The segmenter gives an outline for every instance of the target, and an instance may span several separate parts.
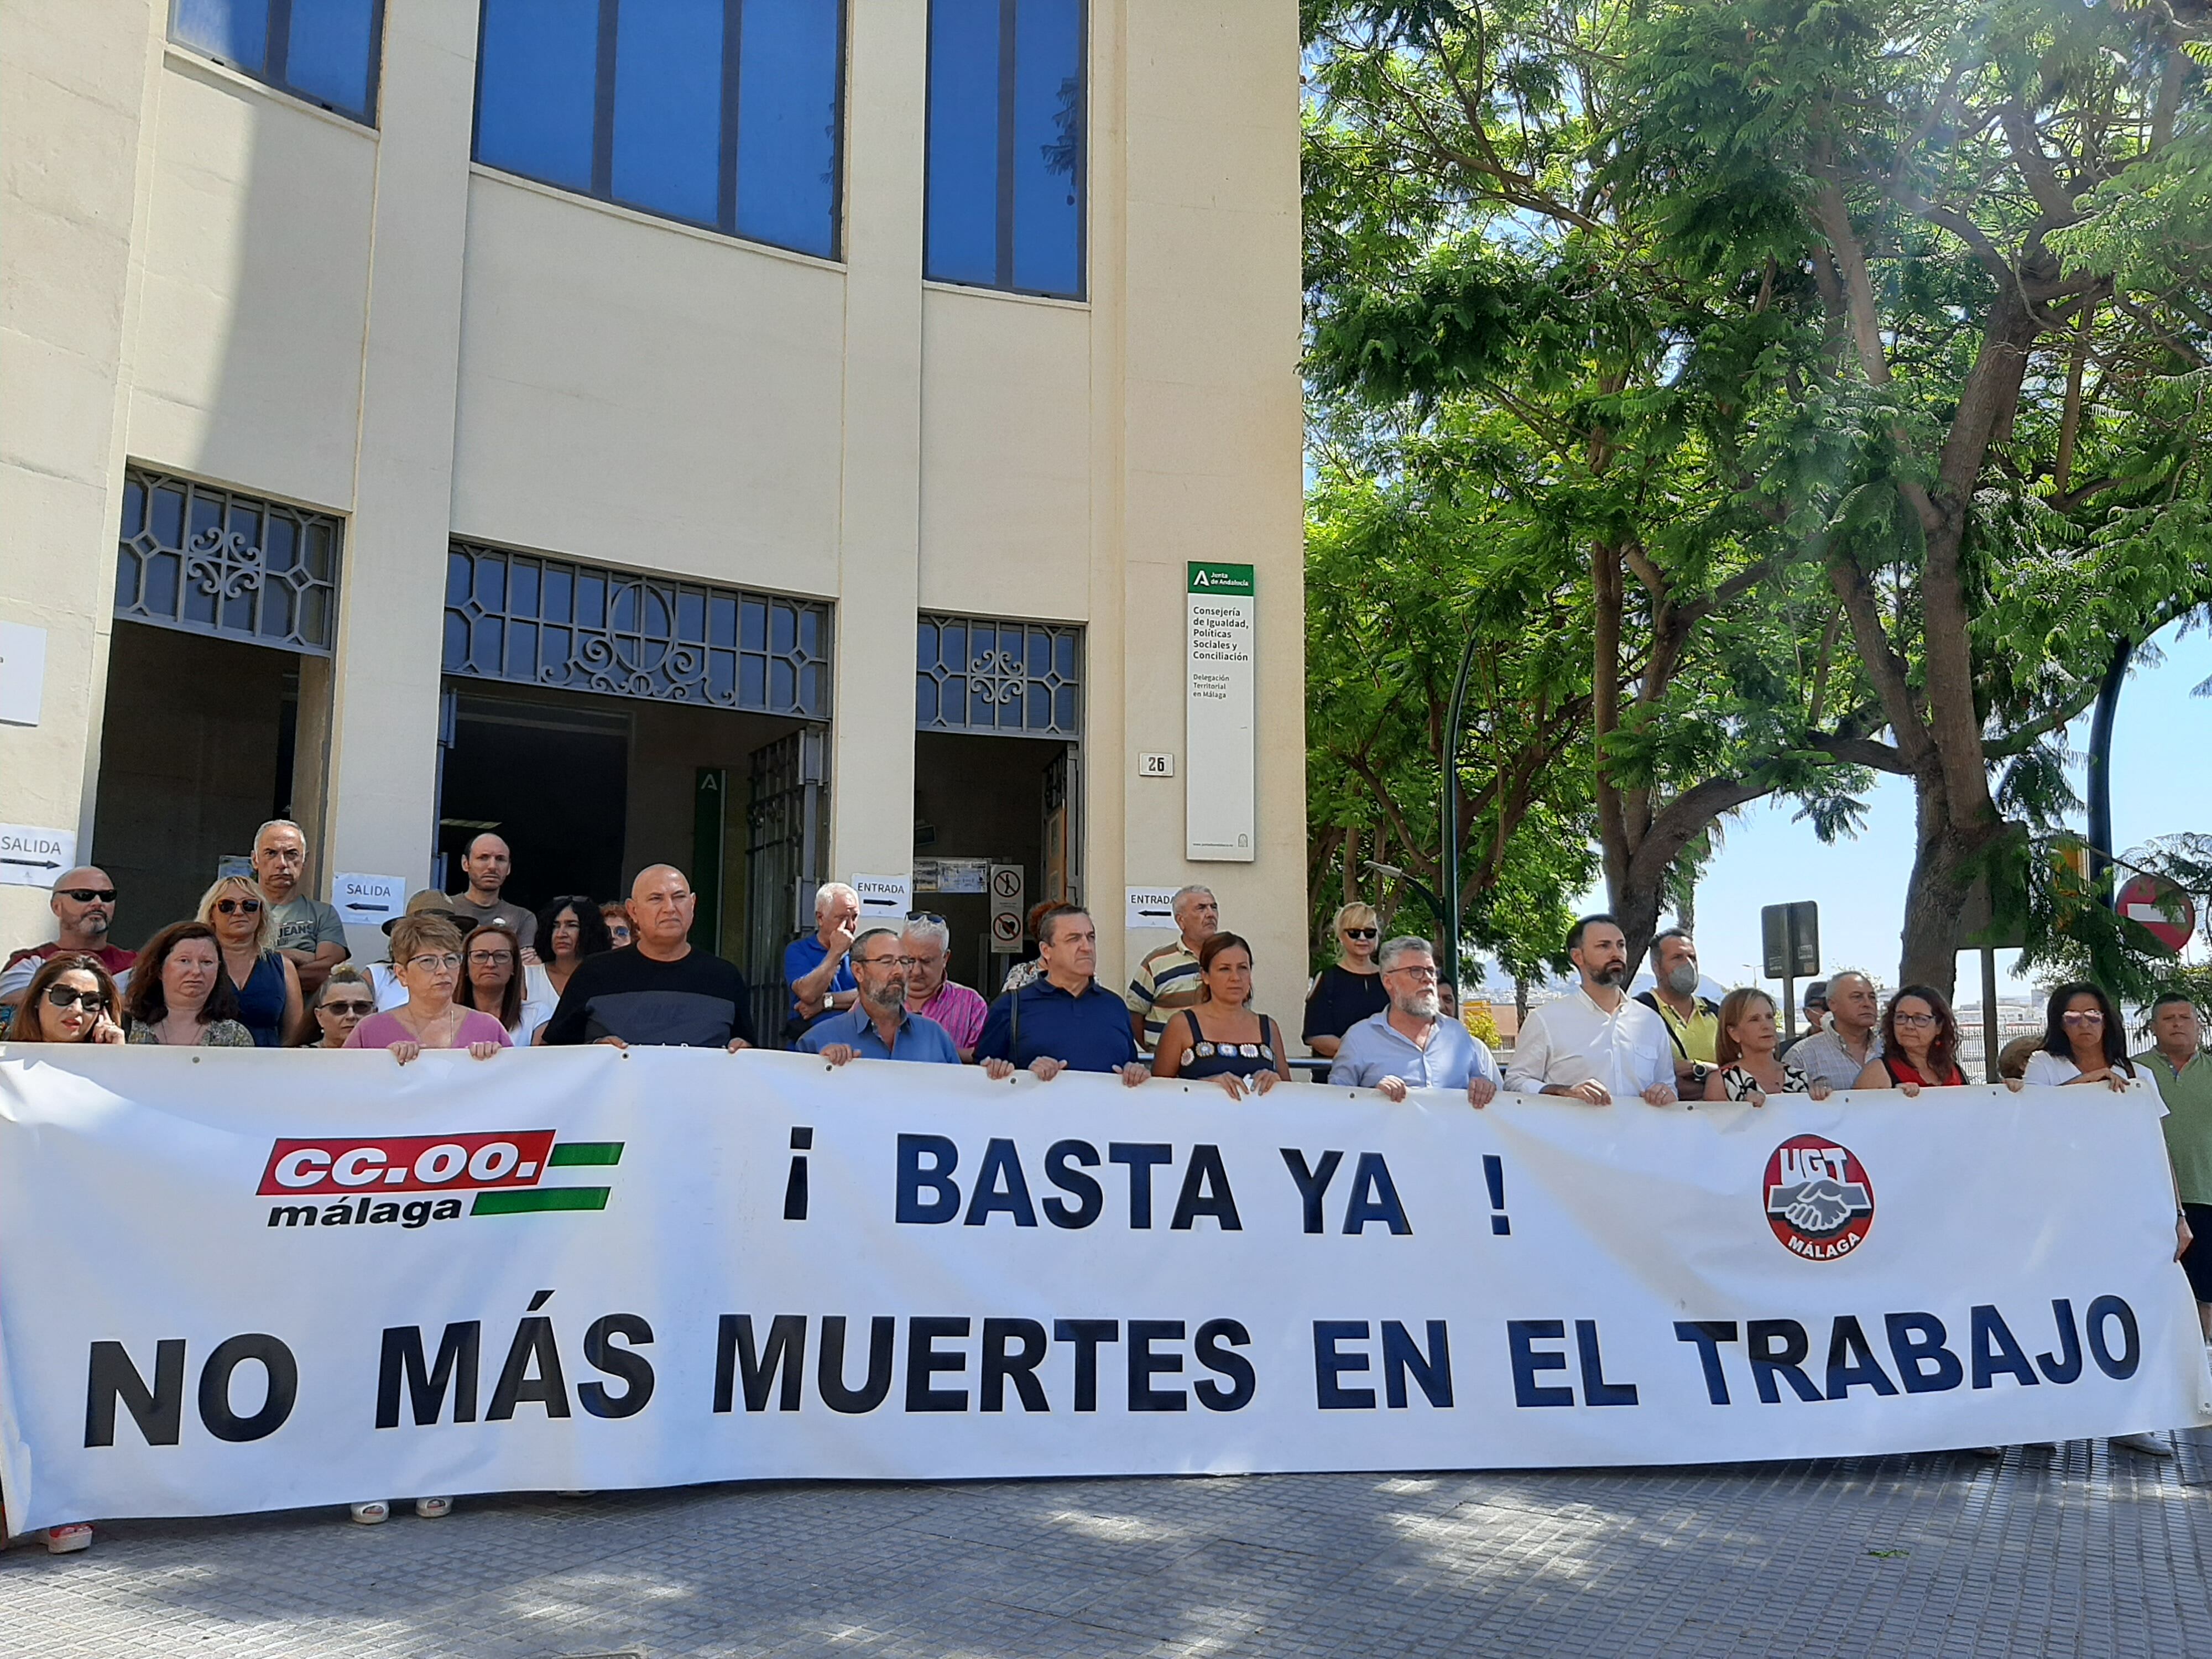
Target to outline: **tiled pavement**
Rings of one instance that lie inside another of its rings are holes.
[[[2083,1442],[1989,1464],[1955,1455],[1691,1469],[1401,1476],[1289,1476],[885,1486],[721,1486],[568,1500],[538,1496],[464,1500],[449,1518],[426,1523],[403,1505],[382,1528],[356,1528],[336,1511],[105,1526],[89,1554],[58,1559],[21,1545],[0,1558],[0,1654],[9,1656],[458,1656],[526,1659],[586,1655],[1232,1655],[1790,1656],[1790,1659],[2106,1655],[2212,1658],[2212,1431],[2193,1431],[2169,1464]]]

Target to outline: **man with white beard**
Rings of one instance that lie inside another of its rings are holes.
[[[1627,974],[1625,934],[1613,917],[1601,914],[1579,920],[1567,935],[1567,950],[1580,981],[1576,992],[1531,1010],[1516,1040],[1506,1085],[1514,1091],[1567,1096],[1597,1106],[1638,1097],[1656,1106],[1676,1102],[1672,1040],[1660,1016],[1624,994]]]
[[[1332,1085],[1374,1088],[1392,1103],[1405,1101],[1410,1086],[1464,1089],[1471,1106],[1485,1107],[1499,1090],[1501,1078],[1495,1057],[1456,1020],[1441,1018],[1437,972],[1431,947],[1423,939],[1403,936],[1383,943],[1376,955],[1389,1007],[1354,1025],[1345,1034],[1328,1077]]]

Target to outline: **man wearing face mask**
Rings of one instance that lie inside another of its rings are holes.
[[[1568,933],[1567,951],[1579,979],[1577,991],[1532,1009],[1522,1025],[1507,1073],[1507,1088],[1512,1091],[1564,1096],[1601,1106],[1638,1097],[1656,1106],[1677,1101],[1668,1027],[1657,1014],[1624,994],[1627,974],[1625,934],[1610,915],[1584,917]]]
[[[1693,941],[1686,931],[1678,927],[1662,931],[1651,944],[1656,988],[1638,994],[1636,1000],[1661,1017],[1671,1038],[1678,1089],[1691,1098],[1701,1097],[1707,1072],[1715,1065],[1719,1029],[1718,1006],[1698,994],[1700,974]]]

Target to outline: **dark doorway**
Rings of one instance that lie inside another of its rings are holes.
[[[454,692],[448,745],[443,753],[438,845],[447,890],[461,887],[460,859],[471,840],[487,830],[509,843],[514,872],[503,896],[533,909],[563,894],[618,895],[622,891],[631,724],[626,715],[574,705]]]
[[[916,736],[915,859],[919,869],[934,865],[969,890],[949,890],[917,884],[915,907],[943,916],[951,936],[949,975],[992,997],[1020,954],[993,951],[989,932],[991,901],[976,879],[975,865],[984,861],[1019,866],[1024,872],[1024,910],[1044,900],[1072,900],[1079,896],[1073,849],[1079,844],[1075,744],[1048,739],[923,732]]]

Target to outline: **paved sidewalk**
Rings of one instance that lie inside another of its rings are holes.
[[[1212,1655],[1789,1656],[1790,1659],[1864,1659],[1869,1656],[2212,1656],[2212,1431],[2196,1431],[2164,1464],[2084,1442],[2047,1454],[2011,1450],[1999,1467],[1955,1455],[1691,1469],[1428,1476],[1290,1476],[888,1486],[723,1486],[654,1493],[465,1500],[447,1520],[356,1528],[337,1511],[106,1526],[90,1554],[58,1559],[21,1546],[0,1558],[0,1654],[9,1656],[507,1656],[673,1655]]]

